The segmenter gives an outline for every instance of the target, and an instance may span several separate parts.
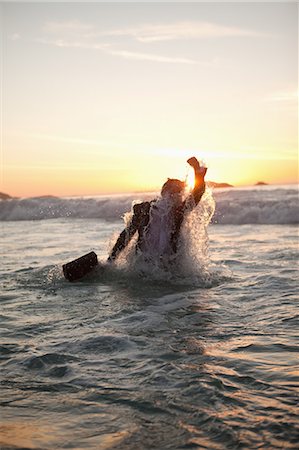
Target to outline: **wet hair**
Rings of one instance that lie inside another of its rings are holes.
[[[185,184],[183,181],[176,179],[172,179],[168,178],[168,179],[164,184],[162,187],[161,192],[162,195],[168,192],[171,193],[180,193],[184,190],[185,186]]]

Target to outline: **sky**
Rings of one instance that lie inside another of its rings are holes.
[[[159,189],[167,177],[184,179],[189,173],[186,159],[194,155],[208,166],[207,179],[239,186],[254,184],[259,181],[282,184],[298,182],[298,6],[296,2],[208,2],[159,2],[27,3],[1,2],[0,7],[1,49],[1,160],[2,164],[0,190],[14,196],[53,195],[90,195],[151,190]]]

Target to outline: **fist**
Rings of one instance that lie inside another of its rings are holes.
[[[200,167],[200,165],[196,157],[192,157],[187,160],[187,162],[188,164],[195,169],[199,169]]]

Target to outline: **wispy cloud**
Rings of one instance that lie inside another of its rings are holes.
[[[205,66],[214,65],[215,62],[204,61],[200,61],[190,58],[178,56],[177,57],[142,51],[124,49],[117,48],[119,44],[114,38],[121,37],[121,45],[124,46],[123,37],[131,38],[141,43],[152,43],[162,41],[168,41],[182,39],[200,39],[232,37],[256,37],[261,35],[259,32],[235,27],[229,27],[217,24],[197,21],[182,22],[178,22],[166,24],[145,24],[135,27],[122,28],[109,30],[98,30],[93,24],[80,22],[79,20],[62,22],[48,22],[43,27],[43,31],[47,36],[40,38],[36,41],[43,44],[52,45],[63,48],[73,48],[99,50],[103,51],[107,54],[129,60],[136,60],[163,63],[189,64],[199,64]],[[126,45],[130,45],[129,40]]]
[[[90,35],[91,32],[94,31],[94,27],[92,24],[84,23],[78,20],[74,20],[70,21],[55,22],[53,21],[45,23],[43,27],[43,31],[47,33],[56,34],[66,34],[64,33],[73,34],[78,34],[82,35],[83,34]]]
[[[103,36],[128,36],[136,39],[141,42],[149,42],[184,39],[203,39],[212,38],[235,37],[258,37],[264,35],[258,31],[229,26],[225,26],[214,23],[195,21],[189,21],[187,22],[178,22],[170,24],[145,24],[137,27],[116,29],[108,31],[104,31],[100,33]]]
[[[104,50],[106,49],[111,45],[106,43],[87,42],[75,40],[65,39],[60,38],[54,39],[42,38],[38,38],[34,41],[43,44],[50,45],[63,48],[74,48],[85,49],[100,50]]]
[[[109,30],[97,30],[94,25],[81,22],[77,20],[64,22],[49,22],[44,25],[43,32],[54,34],[72,34],[79,35],[86,38],[105,37],[123,37],[125,36],[133,38],[140,42],[151,42],[184,39],[204,39],[213,38],[236,37],[255,37],[266,36],[259,31],[231,26],[226,26],[211,22],[193,21],[181,21],[172,23],[150,24],[142,24],[138,26],[121,28]]]
[[[31,138],[40,140],[65,144],[73,144],[68,148],[72,153],[79,154],[99,156],[103,152],[115,150],[119,150],[126,151],[126,155],[138,155],[142,154],[173,159],[179,158],[186,160],[193,154],[198,155],[200,159],[209,165],[212,160],[229,160],[234,161],[238,160],[269,161],[298,161],[298,154],[297,149],[284,150],[280,152],[276,151],[270,148],[255,146],[227,147],[218,148],[205,143],[200,143],[196,146],[192,146],[185,148],[172,146],[168,147],[161,147],[159,144],[149,145],[144,144],[144,138],[134,143],[122,143],[107,139],[88,138],[88,139],[76,136],[66,136],[51,134],[30,133],[23,135]],[[113,158],[114,152],[109,155]],[[63,149],[67,153],[67,147]]]
[[[105,52],[111,55],[119,56],[126,59],[142,60],[156,62],[168,63],[191,64],[198,64],[199,62],[195,60],[188,58],[172,57],[164,56],[153,54],[133,52],[124,50],[107,50],[106,48]]]
[[[100,50],[104,52],[109,55],[116,56],[126,59],[133,60],[140,60],[156,62],[169,63],[190,64],[194,64],[209,65],[212,63],[206,62],[200,62],[196,60],[188,58],[175,57],[171,57],[155,54],[144,53],[140,52],[136,52],[125,50],[114,50],[110,44],[104,43],[92,43],[73,41],[62,39],[49,39],[39,38],[35,41],[44,44],[51,45],[62,48],[76,48],[81,49]]]

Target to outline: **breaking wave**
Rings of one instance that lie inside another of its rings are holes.
[[[212,223],[219,224],[299,224],[298,191],[297,186],[282,187],[276,187],[272,187],[214,190],[213,194],[216,205]],[[149,200],[155,197],[155,193],[145,193],[141,194],[131,194],[115,196],[79,197],[67,198],[50,196],[4,200],[0,200],[0,221],[38,220],[60,218],[96,218],[111,221],[119,220],[123,214],[131,209],[132,202]]]

